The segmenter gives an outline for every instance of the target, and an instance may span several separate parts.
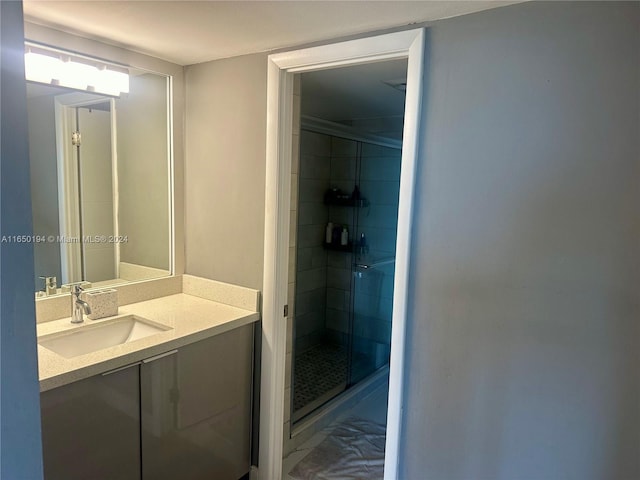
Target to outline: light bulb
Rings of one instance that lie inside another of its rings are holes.
[[[60,81],[60,85],[71,88],[83,90],[87,90],[89,86],[95,86],[96,82],[96,78],[99,72],[96,67],[86,64],[70,60],[63,63],[63,69]]]
[[[36,53],[30,51],[25,54],[25,78],[28,80],[42,83],[51,84],[54,79],[59,80],[62,71],[63,63],[59,58]]]

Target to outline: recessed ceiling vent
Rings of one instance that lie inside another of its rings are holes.
[[[397,90],[402,92],[406,92],[406,86],[407,82],[406,78],[401,78],[403,79],[398,79],[383,81],[383,83]]]

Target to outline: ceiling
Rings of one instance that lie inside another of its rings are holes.
[[[156,57],[181,65],[189,65],[217,59],[302,45],[388,28],[432,21],[507,5],[514,1],[310,1],[218,1],[146,0],[142,1],[120,0],[113,1],[93,0],[23,0],[25,20]],[[392,138],[401,138],[405,93],[394,89],[383,82],[406,79],[406,60],[396,60],[306,73],[302,75],[302,114],[347,124],[361,130]],[[30,95],[38,95],[44,92],[32,90]]]
[[[382,29],[419,23],[466,14],[509,4],[514,1],[249,1],[182,1],[76,0],[68,1],[46,0],[23,0],[25,20],[150,55],[181,65],[188,65],[218,59],[318,42]]]
[[[339,123],[344,123],[362,131],[390,138],[400,139],[402,135],[405,93],[390,86],[384,82],[406,82],[407,60],[402,59],[303,73],[301,77],[301,114]]]

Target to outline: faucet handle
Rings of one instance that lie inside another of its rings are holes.
[[[83,311],[87,314],[91,314],[91,309],[88,304],[84,301],[80,299],[80,295],[84,290],[79,283],[69,285],[72,287],[71,294],[71,310],[72,314],[71,319],[71,323],[75,324],[77,323],[81,323],[84,321],[83,316]]]
[[[72,295],[77,297],[78,299],[79,297],[79,296],[84,290],[81,285],[80,283],[75,283],[70,285],[72,290],[71,291]]]
[[[57,282],[56,281],[56,277],[54,276],[39,276],[40,279],[44,280],[45,284],[45,286],[55,286]]]

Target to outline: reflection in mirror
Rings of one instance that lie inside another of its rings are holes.
[[[59,292],[63,284],[85,281],[96,287],[170,275],[172,270],[171,239],[172,204],[171,193],[170,77],[130,68],[130,92],[119,97],[106,96],[35,83],[27,83],[30,160],[34,238],[35,286],[38,295]],[[46,289],[44,278],[56,277],[58,290],[51,288],[51,279]]]

